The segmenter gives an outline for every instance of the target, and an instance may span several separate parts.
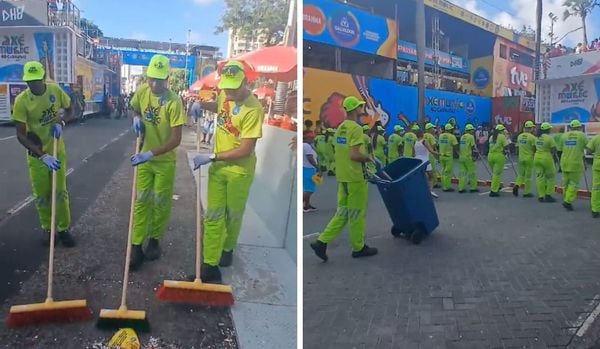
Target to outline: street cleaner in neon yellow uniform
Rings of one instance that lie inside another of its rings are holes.
[[[449,123],[445,125],[445,131],[439,137],[439,144],[440,162],[442,166],[442,190],[445,192],[453,192],[454,190],[451,186],[452,177],[454,172],[454,155],[457,150],[458,141],[453,133],[455,127]]]
[[[415,145],[418,138],[417,137],[415,133],[411,131],[404,133],[403,140],[403,156],[406,157],[411,157],[411,158],[415,157],[414,150]],[[414,126],[419,126],[416,124],[410,129],[414,128]]]
[[[374,156],[373,152],[373,148],[370,135],[369,136],[370,130],[370,129],[368,125],[363,125],[362,130],[363,128],[363,135],[364,145],[365,143],[364,149],[366,153],[367,154],[372,157]],[[376,173],[376,167],[374,163],[373,162],[365,163],[368,173]]]
[[[386,164],[386,159],[385,148],[387,144],[384,136],[385,130],[382,126],[377,126],[377,133],[375,143],[375,149],[374,154],[375,156],[381,163]]]
[[[131,161],[132,166],[138,166],[137,179],[137,195],[134,207],[134,219],[132,243],[132,257],[130,263],[130,270],[134,271],[139,269],[145,260],[157,260],[160,256],[159,241],[164,235],[171,213],[176,166],[176,148],[180,145],[182,134],[182,127],[186,120],[185,110],[182,102],[178,95],[168,89],[169,59],[163,55],[154,55],[151,59],[146,72],[148,82],[139,87],[130,101],[130,107],[134,114],[133,126],[138,136],[143,137],[143,145],[140,153],[132,156]],[[147,240],[146,248],[141,248]]]
[[[327,166],[328,176],[335,176],[335,167],[334,144],[334,136],[335,130],[332,128],[327,128],[326,131],[325,140],[326,146],[324,147],[325,151],[324,155],[325,161],[325,165]]]
[[[43,245],[50,246],[52,171],[56,171],[57,177],[56,189],[57,197],[56,225],[59,239],[55,239],[55,244],[60,240],[65,247],[75,247],[75,241],[69,231],[71,223],[69,200],[66,181],[66,154],[65,147],[62,137],[62,129],[72,117],[72,108],[70,98],[56,83],[45,83],[45,72],[42,64],[36,61],[29,61],[24,66],[23,81],[27,82],[28,88],[17,96],[13,107],[12,120],[16,126],[16,133],[18,141],[27,149],[27,162],[32,188],[33,197],[43,231]],[[53,137],[58,139],[57,158],[53,153]],[[61,108],[65,111],[63,120],[60,115]]]
[[[500,197],[501,180],[506,160],[506,147],[509,145],[508,140],[504,132],[506,129],[504,125],[498,124],[494,129],[489,141],[488,161],[492,174],[492,182],[489,197]]]
[[[536,137],[531,133],[535,125],[532,121],[527,121],[524,126],[524,131],[518,136],[517,141],[518,163],[518,175],[515,186],[513,188],[513,195],[518,196],[520,187],[524,187],[524,198],[533,197],[531,190],[532,178],[534,163],[534,156],[536,148]]]
[[[315,148],[320,165],[320,170],[326,172],[327,168],[324,164],[326,160],[325,153],[325,145],[326,147],[325,139],[325,130],[322,130],[321,133],[316,136],[314,140]]]
[[[388,163],[392,163],[400,157],[400,148],[403,143],[403,138],[400,133],[404,131],[404,129],[401,125],[394,125],[394,133],[389,136],[388,141]]]
[[[264,112],[261,104],[248,88],[244,64],[237,61],[230,61],[222,68],[220,81],[218,87],[222,91],[217,101],[218,110],[214,154],[200,154],[194,158],[195,169],[212,162],[208,172],[208,184],[207,207],[204,223],[202,282],[221,282],[221,273],[219,267],[232,266],[233,252],[236,247],[241,229],[242,221],[251,186],[254,179],[256,163],[255,145],[262,136],[262,126],[264,118]]]
[[[459,193],[465,193],[467,184],[470,188],[470,192],[478,192],[476,170],[475,154],[476,150],[476,144],[474,135],[475,127],[471,124],[466,124],[465,131],[460,140],[459,157]]]
[[[534,157],[534,164],[536,171],[536,182],[539,202],[556,202],[556,199],[551,196],[555,191],[556,172],[557,173],[554,159],[556,156],[556,144],[554,138],[549,135],[552,125],[549,123],[545,122],[540,125],[540,135],[536,141],[536,149]]]
[[[589,141],[587,145],[588,152],[594,155],[592,171],[593,172],[592,177],[591,200],[591,206],[592,214],[593,218],[600,218],[600,134],[598,134]]]
[[[366,176],[366,163],[377,161],[371,156],[367,154],[361,127],[357,122],[364,113],[364,102],[353,96],[344,98],[343,107],[347,114],[347,118],[338,127],[335,137],[335,152],[337,168],[338,194],[336,213],[316,241],[310,244],[316,255],[324,261],[329,260],[326,252],[328,243],[332,242],[343,230],[345,226],[349,226],[350,237],[353,258],[367,257],[377,254],[378,250],[365,245],[366,214],[368,199],[368,186]]]
[[[586,146],[588,142],[587,137],[581,130],[583,124],[578,120],[572,120],[569,126],[570,130],[563,135],[561,139],[562,145],[562,154],[560,160],[560,166],[562,170],[564,197],[562,205],[569,211],[574,210],[572,205],[576,198],[581,178],[585,169],[584,159]]]
[[[431,146],[436,152],[438,149],[438,142],[434,134],[435,130],[435,125],[431,123],[427,123],[425,126],[425,131],[424,138]],[[432,169],[432,184],[433,188],[439,188],[439,177],[440,175],[438,167],[438,160],[434,154],[429,154],[429,161],[431,165]]]

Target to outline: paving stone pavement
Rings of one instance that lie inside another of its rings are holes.
[[[535,199],[517,198],[506,192],[499,199],[477,194],[441,193],[436,203],[440,221],[438,229],[420,245],[416,246],[403,239],[393,238],[390,233],[391,221],[375,186],[370,185],[367,231],[367,244],[379,248],[379,255],[365,259],[352,259],[346,232],[328,247],[329,262],[323,263],[314,255],[308,244],[326,224],[335,211],[336,183],[330,176],[313,197],[313,205],[321,208],[317,213],[304,213],[304,348],[564,348],[572,342],[578,329],[600,301],[600,221],[591,219],[589,201],[577,200],[574,212],[567,212],[558,204],[540,204]]]

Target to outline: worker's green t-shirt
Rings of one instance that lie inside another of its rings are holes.
[[[587,147],[589,150],[593,152],[594,156],[593,165],[593,171],[600,171],[600,134],[594,137],[588,142]]]
[[[363,146],[361,147],[361,151],[364,151],[365,154],[373,154],[372,144],[371,143],[371,139],[368,134],[364,134],[364,132],[362,136],[363,138]]]
[[[36,139],[34,143],[41,145],[41,149],[44,153],[53,154],[53,139],[51,133],[52,126],[59,121],[60,117],[59,113],[60,109],[68,109],[71,104],[70,98],[56,83],[46,83],[46,90],[43,95],[39,96],[35,95],[28,89],[20,93],[15,100],[12,113],[12,120],[16,122],[20,122],[25,124],[28,137]],[[64,143],[61,136],[58,143],[58,153],[64,152]]]
[[[414,157],[414,146],[417,140],[417,136],[413,133],[412,132],[408,132],[404,135],[403,140],[404,148],[403,152],[403,156],[406,157]]]
[[[377,135],[376,144],[376,152],[379,153],[383,154],[385,149],[386,143],[385,138],[381,135]]]
[[[424,135],[424,139],[428,141],[428,142],[434,149],[437,144],[437,143],[436,139],[434,135],[429,133],[425,133]]]
[[[519,152],[519,160],[528,160],[533,158],[536,146],[536,137],[530,133],[524,132],[518,136],[517,141],[518,148]]]
[[[587,137],[582,131],[569,131],[564,134],[561,140],[562,142],[562,153],[560,161],[560,165],[563,172],[582,172],[584,169],[584,161],[583,159],[586,146],[588,142]]]
[[[554,138],[547,134],[544,134],[537,138],[536,143],[536,153],[534,154],[546,157],[552,157],[552,149],[557,147]]]
[[[315,143],[316,152],[323,153],[325,152],[326,141],[325,143],[325,136],[326,135],[320,134],[316,136],[314,141]]]
[[[388,141],[388,156],[391,158],[397,158],[400,156],[399,151],[399,147],[402,143],[402,138],[399,134],[394,133],[389,136]]]
[[[352,120],[346,120],[338,126],[334,136],[336,176],[338,182],[360,182],[365,181],[365,177],[362,163],[351,160],[350,155],[350,149],[354,146],[361,146],[361,152],[365,152],[363,133],[362,128],[359,124]]]
[[[557,133],[555,134],[554,134],[553,138],[556,145],[557,151],[562,151],[562,138],[564,134],[565,133]]]
[[[466,133],[461,137],[460,141],[459,158],[461,159],[465,159],[472,160],[473,150],[475,146],[475,139],[473,135],[468,133]]]
[[[449,133],[442,133],[439,137],[439,152],[441,157],[453,157],[453,151],[454,147],[458,144],[458,140],[457,139],[453,134]]]
[[[490,142],[489,153],[502,154],[504,153],[504,148],[509,144],[505,135],[500,133],[496,137],[492,137],[490,138]]]
[[[184,125],[186,119],[185,112],[181,99],[176,93],[168,90],[161,96],[155,95],[151,90],[148,84],[144,82],[137,90],[131,100],[130,105],[133,110],[140,114],[144,127],[144,131],[142,152],[146,152],[164,145],[170,139],[172,128]],[[176,161],[176,151],[174,149],[164,154],[154,157],[151,161]]]

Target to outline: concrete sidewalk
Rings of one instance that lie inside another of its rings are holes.
[[[319,212],[304,214],[304,347],[310,348],[564,348],[579,341],[578,335],[600,307],[600,234],[597,223],[589,214],[589,200],[577,200],[575,212],[566,212],[559,204],[541,204],[535,199],[515,198],[508,192],[498,199],[479,194],[442,193],[436,202],[440,223],[436,231],[420,245],[413,245],[406,240],[393,238],[390,233],[391,221],[375,185],[370,185],[366,244],[379,248],[379,255],[364,260],[351,258],[346,233],[328,247],[329,262],[323,264],[308,246],[335,213],[336,182],[329,176],[313,198],[313,205],[319,208]],[[583,331],[582,337],[590,336],[598,327],[593,326]]]

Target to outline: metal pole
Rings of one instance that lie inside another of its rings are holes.
[[[186,45],[185,64],[185,80],[186,92],[189,88],[188,69],[188,59],[190,42],[191,34],[191,29],[188,29],[188,33]]]
[[[424,0],[416,0],[416,25],[415,32],[416,30],[417,51],[418,73],[418,121],[422,128],[424,127],[425,95],[425,56],[426,44],[425,37],[426,33],[425,24],[425,7]]]
[[[543,7],[542,0],[537,0],[537,8],[536,27],[537,25],[536,34],[536,41],[535,64],[535,80],[540,80],[540,69],[541,47],[542,17],[542,13]]]

